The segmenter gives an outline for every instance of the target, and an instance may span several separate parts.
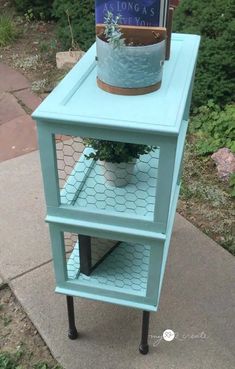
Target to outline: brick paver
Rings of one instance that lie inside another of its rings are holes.
[[[22,89],[28,88],[30,87],[30,83],[29,82],[22,74],[6,65],[7,64],[0,63],[0,92],[5,92],[16,91]]]
[[[16,98],[11,94],[6,92],[2,92],[1,94],[0,92],[0,125],[1,125],[22,115],[25,115],[26,113],[22,107],[19,104]]]
[[[35,123],[30,116],[31,112],[40,104],[41,100],[38,96],[32,93],[30,87],[30,82],[19,72],[0,62],[0,162],[28,153],[37,149],[37,140]]]
[[[33,111],[36,109],[41,102],[42,100],[36,95],[32,93],[30,89],[25,89],[20,91],[14,92],[14,96],[23,104],[30,110]]]

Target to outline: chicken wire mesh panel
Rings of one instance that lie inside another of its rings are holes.
[[[72,252],[66,253],[67,272],[69,280],[76,280],[79,285],[84,285],[101,288],[113,291],[128,293],[140,296],[146,296],[148,277],[150,253],[150,246],[137,243],[117,242],[119,241],[89,237],[91,241],[91,253],[94,258],[93,262],[97,264],[91,271],[90,275],[87,275],[81,272],[81,266],[82,262],[80,253],[81,249],[78,240],[79,236],[74,234],[64,233],[65,240],[67,240],[67,245],[69,244],[68,239],[70,236],[70,245],[73,244],[72,248]]]
[[[97,211],[111,212],[132,214],[143,217],[153,218],[155,203],[157,183],[158,164],[160,152],[159,148],[145,145],[129,144],[117,142],[88,139],[72,136],[63,136],[55,135],[58,175],[61,204],[68,205],[78,208],[84,208]],[[104,160],[105,156],[110,159]],[[114,162],[116,159],[119,163]]]
[[[102,239],[88,237],[73,233],[64,232],[64,241],[65,255],[67,270],[68,279],[76,279],[80,272],[86,273],[84,274],[89,275],[94,269],[104,258],[107,255],[116,247],[118,243],[117,241]],[[84,267],[88,264],[86,259],[89,259],[90,264],[89,269]],[[85,242],[88,240],[90,242]]]
[[[78,235],[74,233],[64,232],[63,236],[64,240],[65,255],[67,270],[67,274],[69,279],[73,279],[77,277],[78,273],[79,257],[74,251],[77,246],[78,242]]]

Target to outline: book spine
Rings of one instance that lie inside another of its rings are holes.
[[[163,26],[166,22],[166,11],[168,0],[96,0],[95,5],[96,20],[96,24],[103,24],[105,16],[108,11],[112,12],[114,16],[121,15],[122,21],[120,22],[124,25],[143,26]]]

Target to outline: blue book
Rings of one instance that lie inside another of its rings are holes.
[[[119,15],[121,16],[121,24],[125,25],[142,26],[152,26],[152,27],[156,26],[164,27],[166,20],[168,4],[168,0],[104,0],[96,0],[96,24],[104,24],[104,18],[108,11],[112,12],[114,16]]]

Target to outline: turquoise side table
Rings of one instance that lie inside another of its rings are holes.
[[[138,96],[122,96],[110,94],[98,88],[96,82],[96,50],[94,45],[32,115],[37,122],[38,136],[47,210],[46,220],[49,224],[56,281],[56,291],[67,296],[69,324],[69,336],[72,340],[77,337],[74,315],[73,296],[77,296],[142,309],[143,313],[142,333],[140,349],[141,353],[148,353],[148,335],[149,315],[151,311],[157,311],[179,192],[184,144],[187,128],[196,62],[200,38],[194,35],[172,34],[171,60],[165,62],[161,90],[149,94]],[[103,163],[86,158],[92,149],[84,145],[83,138],[91,138],[112,141],[155,146],[153,150],[138,159],[128,185],[121,187],[111,186],[104,176]],[[83,265],[83,253],[87,254],[87,265]],[[103,251],[106,257],[99,260]],[[83,272],[87,268],[90,273]]]

